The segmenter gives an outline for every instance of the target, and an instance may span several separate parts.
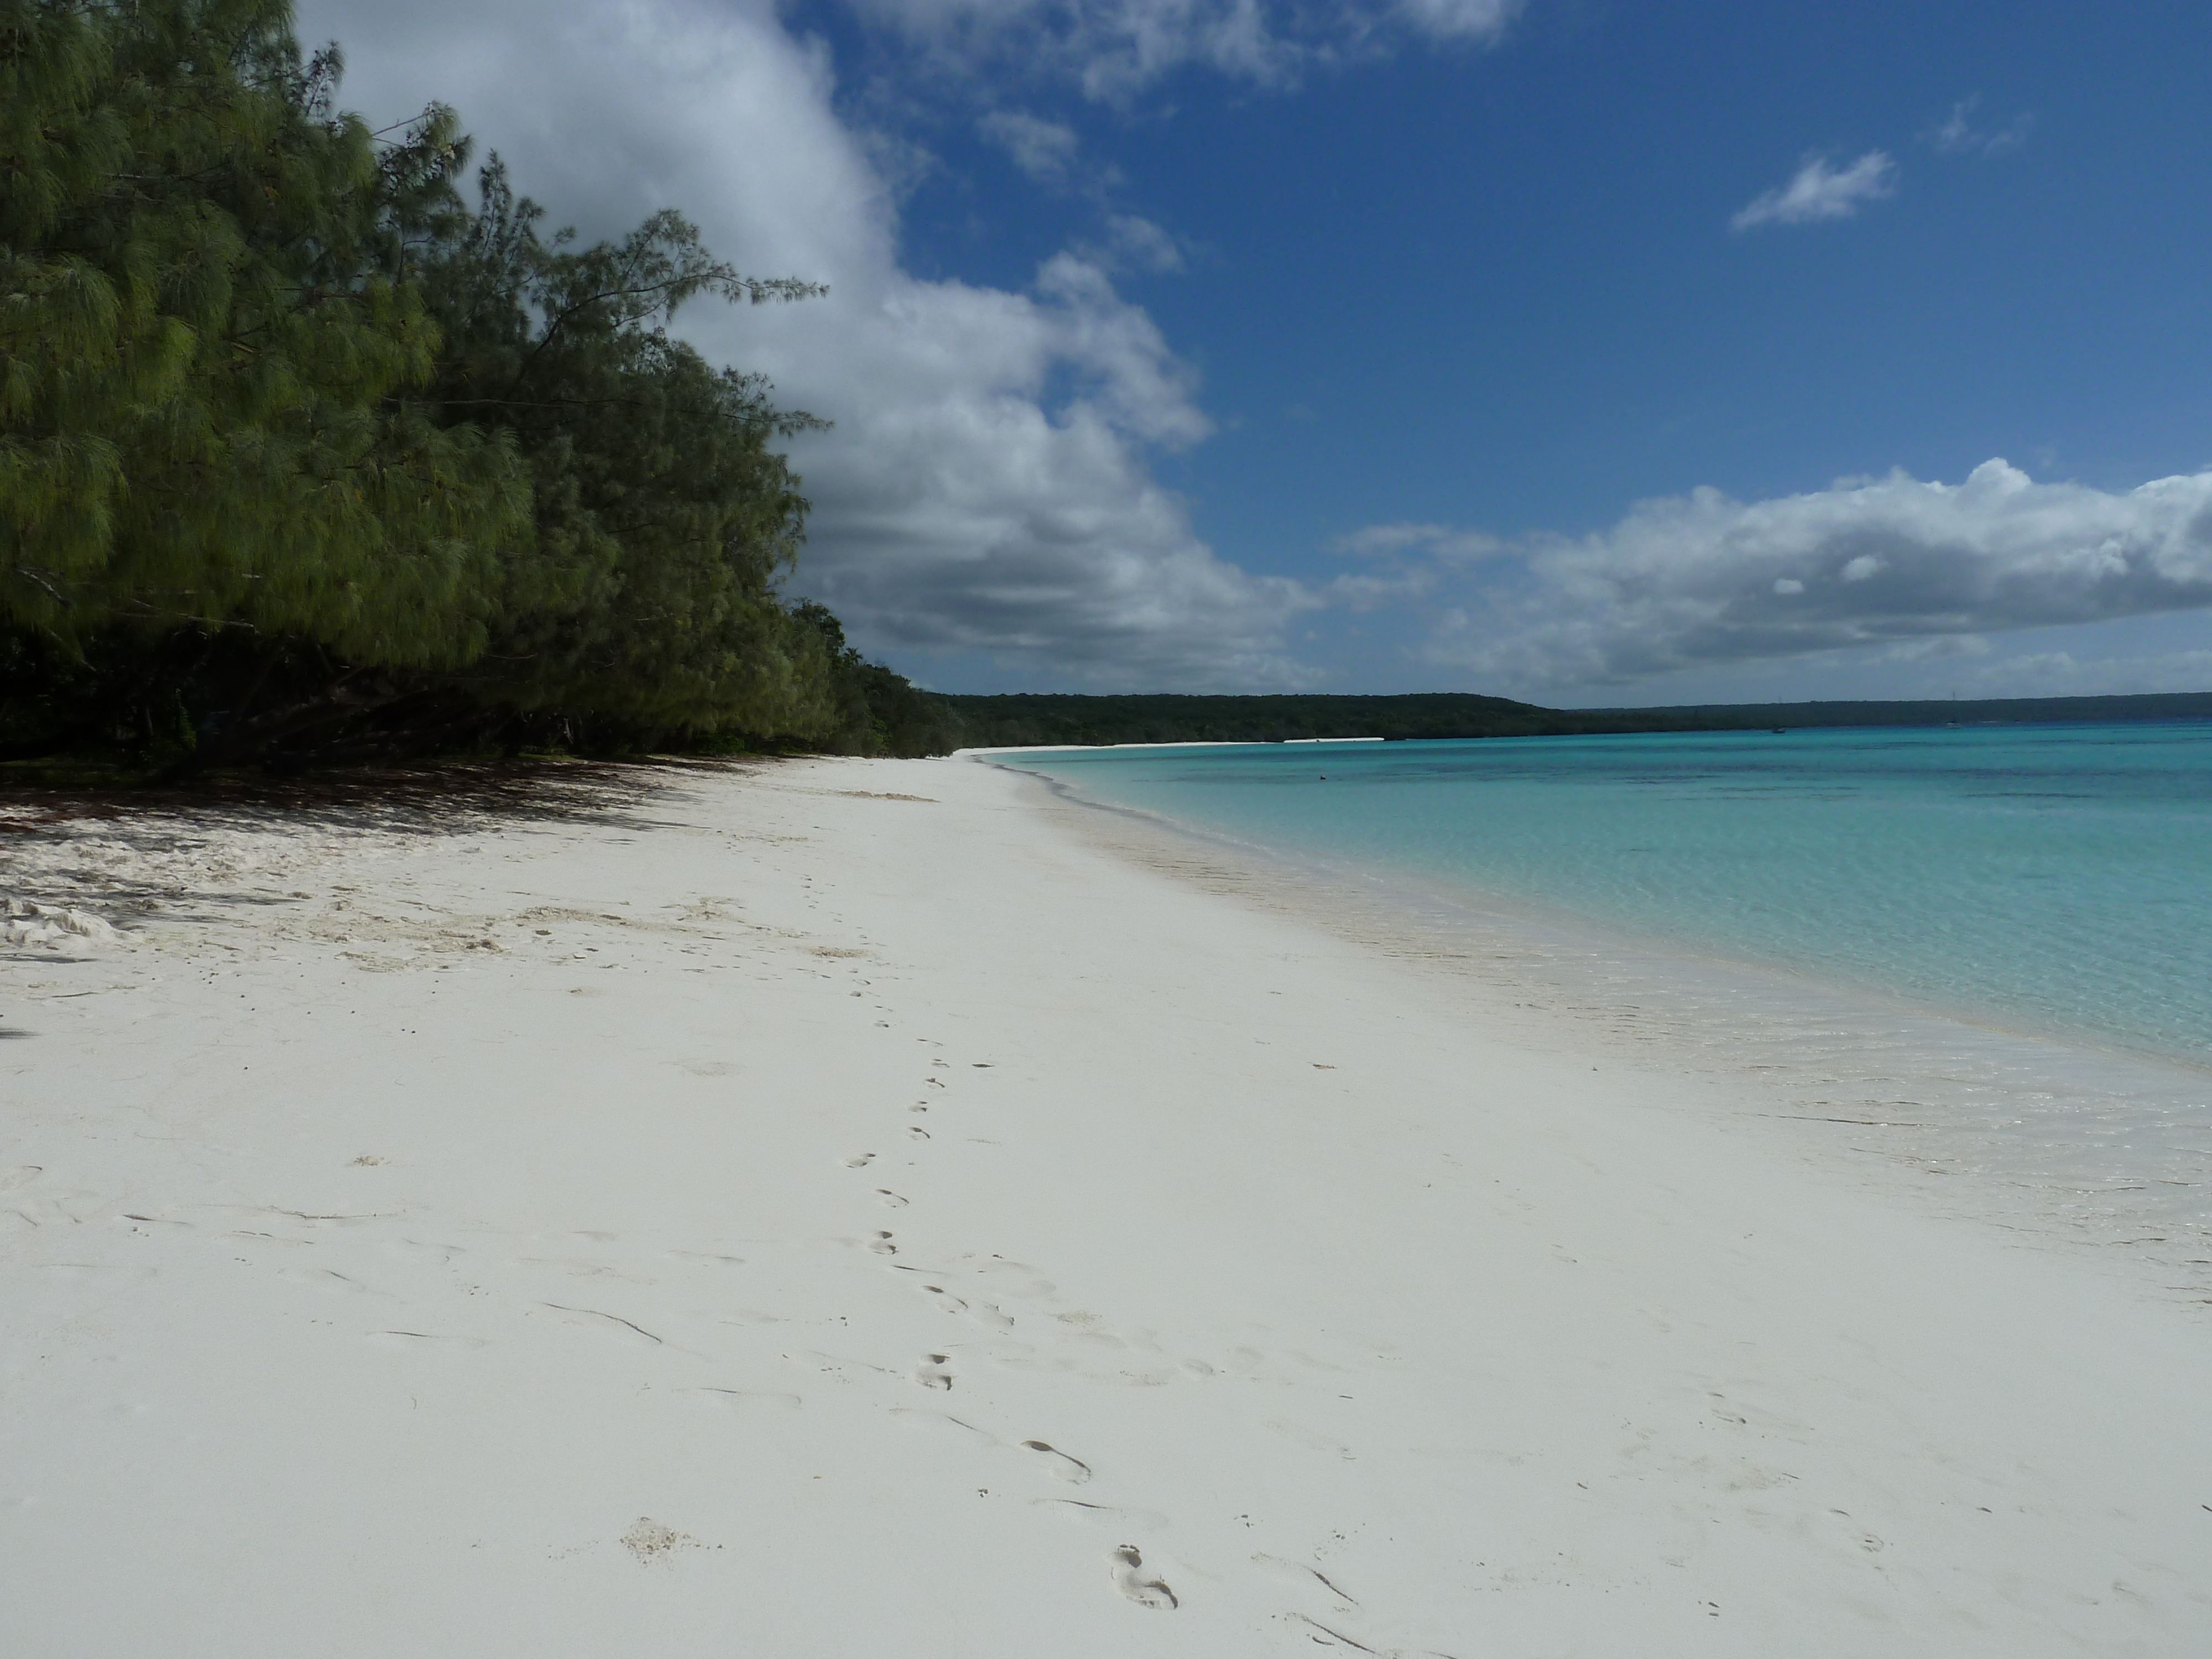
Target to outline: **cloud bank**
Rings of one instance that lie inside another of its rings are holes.
[[[1887,153],[1878,149],[1869,152],[1838,171],[1823,155],[1808,158],[1788,184],[1761,194],[1731,217],[1731,228],[1737,232],[1767,224],[1791,225],[1826,222],[1855,216],[1868,203],[1889,196],[1894,190],[1895,165]]]
[[[1426,659],[1485,682],[1529,689],[1621,684],[1680,671],[1882,646],[1900,661],[1985,650],[1986,635],[2212,607],[2212,471],[2160,479],[2119,494],[2069,483],[2038,483],[2002,459],[1990,459],[1955,486],[1906,477],[1844,481],[1826,490],[1745,504],[1710,489],[1639,504],[1609,531],[1582,538],[1524,541],[1502,564],[1486,560],[1474,590],[1463,580],[1423,648]]]

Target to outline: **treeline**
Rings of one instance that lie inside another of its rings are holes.
[[[1577,715],[1501,698],[1468,694],[1388,696],[1288,695],[1009,695],[943,696],[966,746],[1076,745],[1188,742],[1267,742],[1326,738],[1455,738],[1565,734],[1590,729]]]
[[[471,144],[443,106],[382,135],[337,107],[337,52],[301,55],[287,0],[0,0],[0,759],[98,750],[175,775],[222,763],[293,765],[474,749],[794,746],[852,753],[922,753],[947,746],[945,708],[849,649],[829,611],[778,596],[802,541],[807,504],[777,442],[818,422],[775,404],[760,379],[710,363],[666,331],[687,301],[802,301],[821,291],[799,279],[751,277],[714,258],[679,214],[658,211],[622,240],[590,246],[553,233],[490,157],[465,197]]]
[[[949,696],[942,698],[962,744],[976,747],[1205,742],[1272,742],[1331,738],[1433,739],[1717,730],[2189,719],[2212,719],[2212,694],[1954,701],[1832,702],[1563,710],[1477,695],[1350,696],[1294,694],[1273,696]]]

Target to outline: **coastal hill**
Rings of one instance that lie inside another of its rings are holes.
[[[953,716],[966,747],[1000,747],[1193,742],[1274,742],[1324,738],[1430,739],[1676,731],[2078,721],[2122,721],[2212,718],[2212,692],[2129,696],[1972,700],[1847,701],[1563,710],[1486,696],[1450,693],[1375,696],[1301,694],[1247,696],[1012,694],[938,696]]]

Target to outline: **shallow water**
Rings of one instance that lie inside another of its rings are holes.
[[[2212,1061],[2212,722],[2108,726],[1652,735],[1445,742],[1067,751],[1022,758],[1094,797],[1204,824],[1282,850],[1388,870],[1525,902],[1646,936],[1814,973],[1956,1010],[2201,1063]]]
[[[1065,750],[1004,757],[1090,801],[1133,809],[1363,895],[1425,941],[1481,938],[1480,953],[1560,997],[1671,1045],[1794,1079],[1808,1120],[1860,1126],[1873,1150],[1928,1172],[1973,1173],[2102,1242],[2141,1242],[2167,1261],[2203,1270],[2212,1228],[2212,722]]]

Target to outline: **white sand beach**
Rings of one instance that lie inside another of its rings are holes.
[[[2195,1656],[2212,1650],[2212,1314],[2085,1251],[1936,1212],[1912,1190],[1731,1127],[1709,1080],[1638,1065],[1568,1011],[1524,1008],[1476,981],[1109,851],[1030,778],[953,759],[676,769],[600,810],[482,815],[433,834],[399,814],[161,814],[18,825],[0,841],[0,893],[24,900],[0,960],[0,1653],[176,1659],[572,1659],[713,1654],[757,1659],[1240,1659],[1323,1649],[1407,1656]]]

